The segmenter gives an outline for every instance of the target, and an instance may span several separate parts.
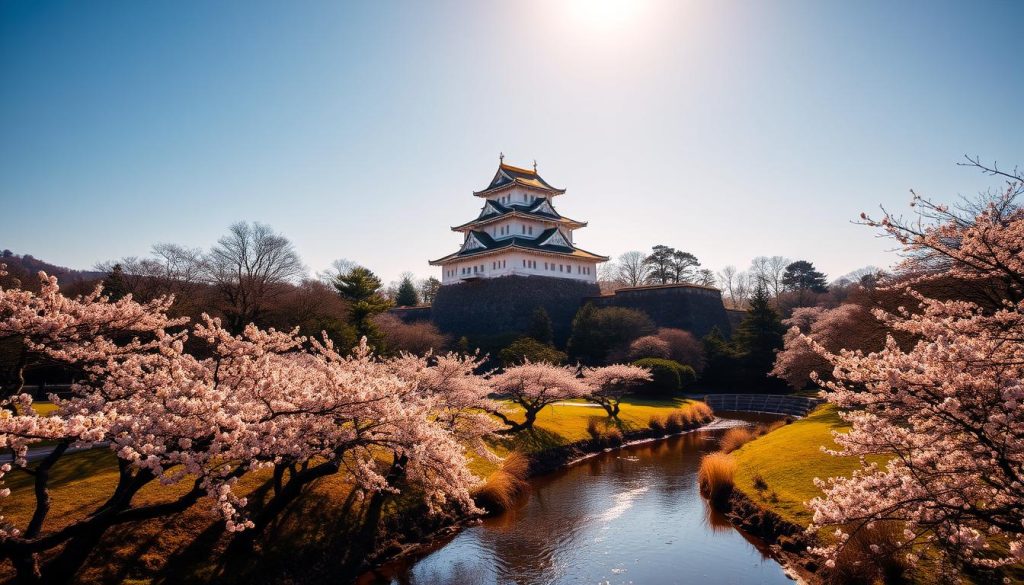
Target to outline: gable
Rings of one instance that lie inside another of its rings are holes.
[[[544,246],[557,246],[571,248],[571,245],[560,231],[556,231],[539,245]]]

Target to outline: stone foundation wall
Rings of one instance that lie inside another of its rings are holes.
[[[510,276],[493,279],[484,279],[442,286],[438,292],[431,309],[431,319],[441,331],[457,337],[466,336],[472,341],[483,341],[500,338],[511,340],[527,330],[536,308],[543,307],[551,318],[556,343],[563,345],[570,334],[572,320],[585,298],[597,295],[599,291],[597,284],[573,280],[536,276]]]
[[[699,338],[710,332],[716,325],[726,337],[731,336],[732,326],[721,298],[721,292],[715,288],[684,284],[674,284],[626,288],[617,290],[611,294],[585,299],[599,307],[615,306],[639,310],[645,313],[660,327],[669,327],[682,329],[690,332]]]

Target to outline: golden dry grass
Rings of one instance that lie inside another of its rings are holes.
[[[493,514],[499,513],[511,508],[519,497],[525,493],[529,486],[526,480],[529,470],[529,459],[521,453],[513,452],[505,457],[500,468],[490,474],[482,485],[475,491],[473,495],[477,505]]]
[[[734,427],[727,430],[722,436],[719,442],[719,447],[721,451],[728,454],[736,450],[743,445],[752,440],[757,436],[756,429],[749,427]]]
[[[712,502],[720,503],[725,501],[731,493],[734,486],[734,478],[736,470],[736,461],[732,456],[721,452],[715,452],[702,457],[698,473],[698,483],[701,493]]]

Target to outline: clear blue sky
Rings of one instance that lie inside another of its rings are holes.
[[[312,271],[341,256],[369,266],[389,281],[408,269],[422,276],[438,273],[425,262],[455,250],[460,238],[448,229],[475,216],[480,204],[470,193],[489,182],[501,150],[510,162],[528,165],[535,158],[548,181],[569,190],[558,202],[563,214],[590,221],[576,241],[587,250],[610,255],[662,243],[693,252],[709,269],[734,264],[744,269],[753,256],[778,254],[811,260],[833,277],[868,264],[890,265],[892,244],[849,222],[864,210],[905,207],[910,187],[945,201],[998,183],[955,164],[965,152],[1009,166],[1024,162],[1024,2],[897,2],[598,0],[511,2],[41,2],[2,0],[0,14],[0,246],[80,269],[115,257],[144,254],[161,240],[208,248],[234,220],[264,221],[291,238]]]

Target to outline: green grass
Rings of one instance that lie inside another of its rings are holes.
[[[514,437],[496,439],[491,442],[491,449],[501,457],[512,450],[528,454],[592,438],[587,431],[588,422],[595,418],[602,422],[608,419],[606,412],[598,406],[579,399],[545,407],[539,414],[533,429],[517,433]],[[646,429],[651,416],[667,414],[691,401],[685,398],[653,399],[630,397],[622,401],[619,416],[619,426],[624,432]],[[481,478],[497,469],[497,464],[476,456],[471,462],[471,470]],[[522,421],[521,408],[510,406],[511,418]]]
[[[839,418],[836,408],[831,405],[823,405],[806,417],[776,430],[748,443],[733,453],[738,465],[735,480],[737,488],[757,503],[776,512],[786,520],[802,525],[808,525],[812,515],[803,503],[823,494],[814,484],[814,479],[848,475],[860,466],[856,457],[834,457],[821,451],[821,446],[834,448],[831,431],[841,431],[849,427]],[[768,487],[761,495],[753,486],[755,475],[761,475]]]

